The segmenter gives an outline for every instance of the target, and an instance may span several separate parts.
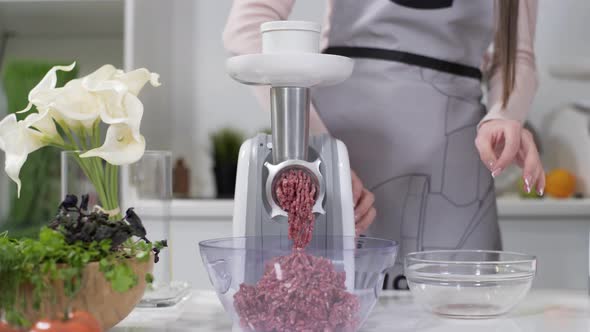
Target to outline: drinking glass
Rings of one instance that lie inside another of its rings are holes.
[[[172,159],[170,151],[146,151],[142,158],[136,163],[122,167],[121,175],[122,181],[121,191],[122,205],[126,208],[134,208],[137,214],[141,217],[148,234],[148,238],[154,241],[166,239],[170,246],[162,250],[159,256],[160,260],[154,267],[154,283],[148,287],[138,307],[166,307],[175,305],[187,296],[190,288],[187,282],[174,280],[172,273],[172,249],[174,242],[170,237],[172,190]]]

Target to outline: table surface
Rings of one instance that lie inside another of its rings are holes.
[[[398,331],[461,332],[465,331],[490,332],[530,332],[563,331],[574,332],[581,331],[590,332],[590,297],[587,292],[558,290],[533,290],[521,304],[505,317],[486,320],[458,320],[441,318],[424,311],[415,303],[409,292],[389,291],[383,292],[374,310],[360,331]],[[232,326],[214,292],[195,290],[186,300],[174,307],[151,309],[136,309],[122,322],[110,331],[115,332],[141,332],[232,331]]]

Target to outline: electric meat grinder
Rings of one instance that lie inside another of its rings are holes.
[[[284,172],[294,169],[301,169],[308,173],[317,186],[316,200],[313,210],[316,218],[312,241],[325,241],[330,236],[355,236],[355,231],[350,167],[347,149],[342,142],[327,135],[309,136],[310,102],[310,87],[336,84],[350,76],[354,62],[349,58],[319,53],[319,39],[320,27],[317,23],[294,21],[277,21],[261,24],[262,53],[237,56],[227,60],[227,68],[231,77],[244,84],[270,86],[271,120],[272,135],[260,134],[246,141],[240,149],[235,193],[233,225],[234,236],[279,236],[287,241],[288,233],[287,213],[278,205],[275,195],[275,184]]]
[[[394,241],[367,238],[355,239],[355,229],[351,177],[348,153],[344,143],[327,135],[309,136],[311,88],[340,82],[352,74],[353,62],[350,58],[319,53],[319,25],[307,22],[278,21],[262,24],[262,53],[237,56],[227,60],[227,68],[231,77],[244,84],[269,86],[270,96],[272,135],[260,134],[246,141],[240,149],[234,202],[233,237],[203,241],[199,245],[202,260],[217,295],[233,322],[232,331],[255,331],[282,330],[294,324],[309,330],[339,330],[338,326],[354,321],[360,327],[373,308],[383,284],[384,271],[393,266],[398,246]],[[275,193],[275,187],[285,173],[293,169],[305,171],[315,183],[316,195],[313,208],[315,223],[311,242],[304,248],[294,249],[290,239],[287,213],[280,206]],[[329,290],[347,288],[342,299]],[[336,318],[339,314],[345,315],[343,322]],[[352,302],[358,303],[358,309]]]

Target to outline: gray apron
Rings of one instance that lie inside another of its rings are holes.
[[[330,133],[344,142],[349,150],[352,168],[376,197],[377,218],[366,235],[396,240],[401,244],[396,266],[386,275],[385,288],[406,288],[403,273],[403,257],[408,252],[441,249],[501,249],[493,183],[490,172],[480,160],[474,144],[477,124],[485,114],[480,81],[477,74],[485,52],[493,38],[494,1],[452,0],[334,0],[328,48],[355,58],[354,72],[348,80],[336,86],[313,89],[312,100]],[[406,53],[388,55],[387,50]]]

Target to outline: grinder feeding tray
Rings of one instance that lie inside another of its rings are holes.
[[[234,236],[283,236],[288,240],[287,212],[281,205],[281,199],[277,195],[281,181],[288,181],[289,172],[297,171],[313,184],[314,192],[312,212],[315,216],[312,241],[324,241],[333,235],[354,236],[355,232],[350,169],[347,150],[343,143],[327,135],[309,136],[310,87],[335,84],[347,78],[352,73],[353,61],[349,58],[319,53],[319,25],[311,22],[287,21],[277,21],[261,24],[262,53],[231,57],[227,62],[227,69],[231,77],[242,83],[250,85],[268,85],[270,90],[272,135],[260,134],[246,141],[240,149],[236,186],[233,228]]]

